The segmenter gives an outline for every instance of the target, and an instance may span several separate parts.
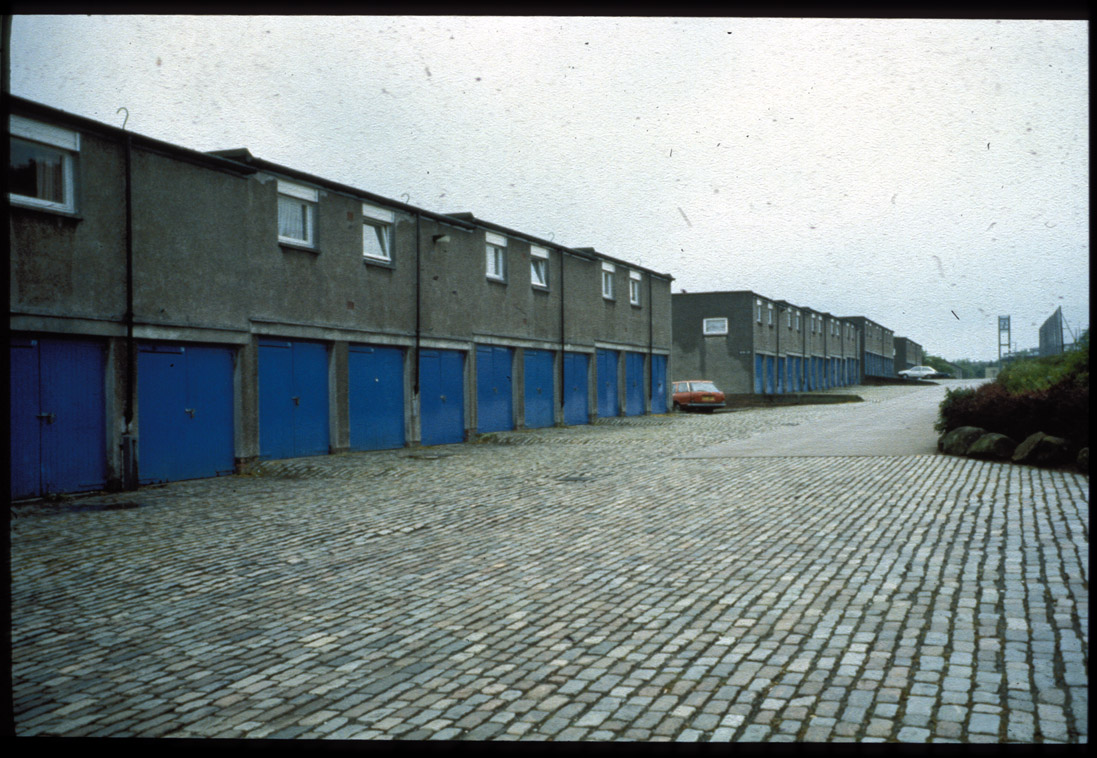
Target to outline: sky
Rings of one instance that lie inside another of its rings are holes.
[[[947,359],[995,360],[999,351],[998,315],[1010,315],[1013,349],[1036,347],[1039,327],[1060,306],[1071,334],[1089,326],[1089,143],[1087,22],[1065,20],[362,16],[15,16],[11,27],[11,93],[120,127],[128,110],[127,130],[200,151],[245,147],[261,158],[439,213],[461,212],[571,247],[585,247],[674,276],[673,292],[747,290],[839,316],[863,315]]]

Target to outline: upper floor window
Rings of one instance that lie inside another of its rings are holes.
[[[642,275],[636,271],[630,271],[629,287],[630,303],[637,306],[641,305],[641,287]]]
[[[772,326],[774,322],[773,305],[772,303],[767,303],[767,324]]]
[[[785,310],[786,318],[786,327],[790,329],[792,328],[792,314],[790,310]]]
[[[762,324],[762,300],[756,300],[756,317],[757,323]]]
[[[315,212],[318,199],[318,189],[282,180],[277,181],[278,200],[278,234],[280,242],[311,247],[315,247]]]
[[[531,245],[530,252],[530,267],[531,285],[535,287],[548,288],[548,250],[539,246]]]
[[[393,228],[395,217],[393,211],[369,204],[362,203],[363,223],[363,254],[364,258],[387,262],[392,262]]]
[[[615,267],[613,264],[602,262],[602,295],[605,299],[614,300],[614,283]]]
[[[506,238],[502,235],[490,232],[486,232],[486,274],[489,279],[500,281],[505,281]]]
[[[801,327],[801,315],[799,311],[795,311],[795,328],[798,332]]]
[[[703,333],[705,336],[720,335],[726,335],[728,332],[728,320],[725,316],[718,318],[705,318],[703,321]]]
[[[76,159],[80,145],[79,133],[59,127],[12,115],[10,119],[9,200],[15,204],[70,213],[75,212],[75,187]]]

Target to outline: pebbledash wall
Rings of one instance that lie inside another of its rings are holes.
[[[203,153],[158,141],[13,96],[11,102],[9,191],[12,497],[90,490],[233,473],[264,459],[459,442],[490,431],[592,422],[599,417],[666,412],[671,330],[671,277],[588,248],[568,248],[473,216],[435,213],[256,158],[243,149]]]
[[[676,379],[710,379],[728,394],[777,394],[808,391],[864,383],[867,379],[895,377],[895,342],[892,331],[863,316],[841,317],[747,291],[680,293],[672,295],[673,365]],[[906,355],[921,354],[921,347],[907,340],[914,348]]]

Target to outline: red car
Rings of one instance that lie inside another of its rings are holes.
[[[706,380],[673,381],[673,406],[675,410],[697,410],[708,413],[725,406],[725,397],[723,392],[719,390],[713,382]]]

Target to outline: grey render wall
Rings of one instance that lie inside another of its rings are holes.
[[[844,358],[851,359],[856,359],[858,356],[859,336],[856,324],[851,323],[844,319],[840,319],[840,327],[842,331],[841,342],[841,354]]]
[[[893,331],[864,316],[843,317],[845,321],[855,324],[862,334],[860,350],[862,378],[866,376],[887,377],[895,377],[895,348]]]
[[[774,332],[776,336],[775,349],[779,365],[778,370],[781,380],[777,388],[780,393],[806,391],[808,384],[807,378],[811,368],[804,359],[808,354],[808,335],[805,329],[804,310],[798,305],[781,300],[775,303],[776,309]]]
[[[803,308],[783,300],[776,303],[779,310],[777,331],[779,339],[779,354],[795,357],[801,357],[805,355],[806,344],[804,327]]]
[[[674,380],[695,379],[710,379],[724,392],[730,394],[749,393],[753,391],[753,360],[755,329],[750,317],[753,300],[752,292],[714,292],[710,293],[677,293],[672,296],[673,350]],[[706,318],[728,318],[728,333],[724,335],[704,336],[703,323]]]
[[[466,433],[476,429],[474,346],[481,344],[505,345],[515,350],[515,420],[522,424],[521,351],[532,347],[556,351],[556,368],[561,368],[560,350],[589,352],[602,345],[645,354],[645,404],[649,403],[651,355],[671,356],[670,277],[616,259],[617,300],[608,302],[601,295],[601,253],[581,253],[476,219],[429,212],[257,159],[240,150],[207,155],[149,139],[13,97],[12,109],[40,122],[60,125],[80,132],[76,214],[64,214],[10,205],[9,241],[11,250],[9,326],[13,332],[84,335],[103,340],[108,354],[108,469],[112,483],[121,478],[123,435],[140,435],[135,389],[127,390],[126,290],[125,139],[133,140],[130,174],[133,264],[133,333],[136,341],[175,341],[230,346],[233,352],[235,458],[242,468],[259,456],[258,346],[262,337],[321,341],[327,348],[330,382],[330,452],[348,449],[347,370],[348,346],[358,343],[398,346],[407,350],[406,438],[414,445],[420,438],[413,347],[445,347],[466,352]],[[312,250],[278,242],[278,182],[280,178],[316,188],[316,244]],[[392,262],[374,262],[363,258],[363,202],[389,209],[394,213]],[[487,279],[485,235],[489,232],[506,236],[506,282]],[[549,282],[545,289],[531,285],[530,249],[535,242],[547,251]],[[641,303],[629,303],[629,271],[641,273]],[[127,429],[121,410],[133,400],[133,424]],[[556,388],[556,421],[562,423],[561,392]],[[590,387],[594,388],[595,361],[591,361]]]
[[[827,356],[827,344],[825,326],[825,313],[805,307],[803,311],[805,320],[805,331],[807,339],[807,346],[806,355],[817,358],[821,358]]]
[[[80,132],[74,213],[51,212],[9,203],[10,284],[9,327],[13,333],[60,335],[91,338],[104,345],[106,356],[106,484],[113,487],[122,481],[123,437],[140,423],[137,404],[127,405],[131,355],[125,322],[127,307],[126,272],[127,252],[125,138],[119,132],[83,119],[63,120],[61,124]],[[248,239],[209,235],[210,229],[225,229],[220,220],[233,218],[248,184],[241,173],[217,160],[192,151],[183,151],[174,159],[166,159],[158,143],[135,138],[129,182],[132,189],[134,281],[134,337],[237,343],[246,341],[245,311],[231,302],[215,303],[208,296],[211,280],[202,269],[220,253],[232,253],[212,269],[220,272],[222,286],[232,288],[248,248]],[[52,110],[29,107],[26,115],[43,123],[51,123]],[[127,407],[132,424],[126,426]]]
[[[859,359],[861,335],[857,324],[814,309],[766,297],[751,291],[680,293],[673,295],[673,353],[676,379],[698,378],[711,379],[728,394],[747,394],[759,391],[756,357],[766,360],[776,357],[782,373],[789,372],[792,380],[777,387],[777,392],[800,391],[838,384],[858,383],[859,379],[850,360]],[[728,318],[728,336],[704,336],[701,329],[705,318]]]
[[[124,189],[123,153],[121,145],[100,138],[94,134],[84,134],[81,150],[81,177],[77,194],[77,216],[48,213],[10,204],[9,245],[9,305],[11,312],[22,316],[55,317],[81,322],[84,328],[94,328],[93,322],[120,321],[126,309],[125,288],[125,211],[121,200]]]
[[[922,365],[924,356],[924,352],[922,346],[908,338],[902,337],[894,337],[895,359],[895,363],[894,367],[896,372],[907,369],[918,365]]]

